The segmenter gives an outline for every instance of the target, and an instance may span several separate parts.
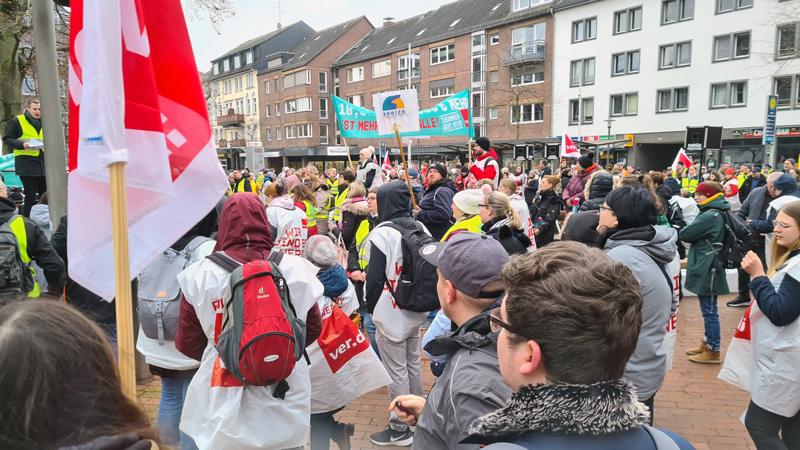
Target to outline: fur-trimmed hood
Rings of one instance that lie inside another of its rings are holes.
[[[508,401],[505,407],[495,412],[484,416],[474,421],[470,429],[470,436],[462,442],[486,444],[496,442],[513,442],[517,438],[527,433],[555,433],[567,435],[587,434],[592,435],[616,433],[644,426],[648,420],[648,409],[638,401],[631,383],[621,380],[616,380],[586,385],[579,385],[560,383],[534,386],[530,385],[521,387]]]
[[[352,198],[347,198],[342,202],[341,209],[342,212],[349,212],[355,215],[360,216],[366,216],[370,213],[368,205],[366,200],[359,200],[355,202],[352,201]]]

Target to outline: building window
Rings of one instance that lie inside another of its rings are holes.
[[[231,80],[225,80],[224,83],[224,90],[225,94],[229,94],[231,91]]]
[[[327,119],[328,117],[327,100],[326,98],[320,98],[319,101],[319,110],[320,114],[319,115],[320,119]]]
[[[419,52],[409,55],[398,56],[398,81],[406,80],[410,77],[413,78],[417,78],[420,76],[419,63]]]
[[[640,68],[640,51],[636,50],[612,55],[612,76],[617,76],[638,73]]]
[[[372,78],[376,78],[380,77],[389,76],[391,73],[391,60],[387,60],[374,63],[371,64],[372,72]]]
[[[661,21],[662,25],[674,23],[693,19],[694,7],[695,0],[663,0],[662,7],[662,14]]]
[[[682,88],[660,89],[656,94],[656,101],[658,105],[657,112],[662,113],[685,111],[689,110],[689,87],[680,87]]]
[[[303,98],[295,99],[296,103],[296,112],[305,112],[312,111],[312,101],[311,97],[307,97]]]
[[[297,137],[300,138],[308,138],[312,137],[312,124],[300,124],[302,125],[297,125]]]
[[[319,71],[319,92],[324,93],[328,92],[327,83],[327,72],[323,71]]]
[[[489,109],[489,119],[497,119],[498,117],[498,109],[497,107],[493,107]]]
[[[500,38],[499,33],[495,33],[490,36],[490,45],[495,45],[499,44],[500,40]]]
[[[236,115],[237,114],[244,114],[244,101],[243,99],[239,99],[235,101],[236,108],[235,106]]]
[[[492,82],[498,82],[499,80],[499,70],[489,71],[489,81]]]
[[[736,81],[732,82],[715,84],[711,85],[711,92],[710,109],[716,109],[734,107],[746,106],[747,98],[747,81]]]
[[[357,67],[349,68],[346,70],[347,82],[349,83],[354,82],[363,81],[364,77],[364,66],[359,66]]]
[[[778,45],[776,58],[795,58],[800,56],[800,22],[796,23],[779,26],[778,31],[777,43]]]
[[[329,141],[328,140],[328,125],[322,124],[320,126],[319,124],[320,136],[320,144],[325,145],[327,145]]]
[[[597,32],[597,17],[593,17],[573,22],[572,25],[572,43],[595,39]]]
[[[234,56],[234,68],[237,68],[241,67],[241,58],[239,55],[235,55],[237,56]]]
[[[286,126],[285,129],[285,137],[287,140],[290,139],[294,139],[297,137],[295,131],[295,127],[293,126]]]
[[[230,61],[229,59],[225,59],[223,62],[223,67],[224,71],[229,71],[230,69]]]
[[[251,114],[251,107],[249,95],[246,99],[246,114],[249,115]]]
[[[454,92],[455,78],[449,78],[448,79],[438,80],[430,82],[430,98],[445,97],[453,94]]]
[[[214,63],[213,66],[213,74],[215,75],[219,74],[219,63]]]
[[[364,96],[365,95],[361,94],[360,95],[356,95],[350,96],[347,97],[347,101],[355,106],[362,107],[364,107]]]
[[[251,64],[253,61],[253,53],[251,52],[247,52],[246,55],[246,64]]]
[[[748,8],[753,6],[753,0],[717,0],[717,5],[716,12],[721,13],[728,12],[740,9]]]
[[[516,59],[537,54],[544,55],[545,51],[546,35],[546,26],[545,22],[541,22],[534,25],[518,28],[512,30],[512,40],[511,53],[512,57]]]
[[[800,75],[793,75],[791,76],[776,77],[775,80],[773,93],[778,96],[778,108],[800,108]]]
[[[516,106],[514,105],[511,106],[511,113],[510,115],[512,124],[542,122],[543,120],[543,103],[531,103],[529,104],[524,104]]]
[[[432,48],[430,51],[431,56],[430,63],[432,65],[438,64],[446,62],[453,61],[455,58],[454,44],[448,44],[448,45]]]
[[[274,81],[274,90],[277,94],[280,90],[280,80],[279,78],[275,78]]]
[[[254,86],[254,74],[252,73],[248,73],[246,76],[247,88],[253,88]]]
[[[714,38],[714,45],[713,62],[750,57],[750,32],[743,32],[728,35],[718,36]]]
[[[641,30],[642,24],[642,6],[620,11],[614,13],[614,34],[619,34]]]
[[[521,73],[516,74],[512,70],[511,86],[519,86],[532,84],[536,84],[544,82],[544,69],[543,65],[538,67],[530,68]]]
[[[272,135],[271,128],[267,128],[267,141],[271,141],[272,139]]]
[[[630,116],[638,114],[638,93],[626,93],[624,94],[616,94],[611,96],[610,103],[610,116]]]
[[[512,0],[512,12],[532,7],[551,2],[553,0]]]
[[[593,123],[594,109],[594,102],[593,98],[586,98],[582,99],[576,99],[570,100],[570,119],[569,121],[570,125],[575,125],[580,123],[585,124],[589,124]]]
[[[271,118],[271,113],[270,111],[271,109],[269,104],[268,103],[265,107],[265,117],[269,118],[270,116]]]
[[[269,88],[270,84],[268,80],[264,82],[264,84],[265,94],[269,94]]]
[[[583,60],[573,61],[571,62],[570,77],[570,86],[572,87],[584,85],[590,85],[594,84],[595,78],[595,58],[588,58]]]
[[[275,115],[278,116],[282,115],[281,114],[281,110],[279,106],[279,103],[275,103],[274,106]]]
[[[689,66],[691,63],[691,42],[685,42],[681,43],[669,44],[660,47],[659,54],[659,69],[668,69]]]
[[[278,126],[278,128],[276,128],[276,138],[277,140],[281,140],[281,130]]]
[[[297,110],[296,100],[291,100],[284,102],[284,104],[285,108],[284,109],[285,114],[288,114],[295,113]],[[289,138],[288,132],[287,134],[287,138]]]

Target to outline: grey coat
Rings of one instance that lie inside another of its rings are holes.
[[[643,322],[636,349],[626,366],[624,378],[632,382],[640,399],[648,399],[662,386],[666,371],[666,351],[663,344],[667,322],[669,321],[674,295],[672,285],[655,261],[667,267],[677,256],[677,231],[663,226],[651,226],[649,227],[619,231],[608,240],[604,248],[609,257],[622,263],[632,271],[642,290],[643,300],[642,314]]]
[[[762,186],[753,190],[747,197],[742,204],[741,209],[735,213],[737,217],[746,222],[746,220],[764,220],[767,208],[772,200],[772,198],[767,191],[766,186]]]
[[[438,337],[425,346],[425,351],[436,356],[447,354],[447,361],[444,371],[431,390],[427,398],[427,402],[417,423],[414,436],[413,449],[426,450],[430,449],[471,450],[481,448],[476,444],[459,444],[460,441],[468,436],[470,426],[475,419],[495,411],[503,407],[512,392],[505,382],[499,368],[497,352],[497,334],[491,332],[485,313],[481,313],[465,323],[455,331]]]

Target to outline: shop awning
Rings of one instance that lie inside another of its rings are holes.
[[[617,149],[625,148],[627,144],[631,142],[631,140],[625,139],[621,139],[619,140],[595,141],[576,141],[576,144],[590,149],[595,150],[595,152],[601,151],[602,152]]]

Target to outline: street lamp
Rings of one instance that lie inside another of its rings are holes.
[[[610,139],[611,133],[611,129],[612,123],[616,120],[614,119],[609,118],[604,121],[607,123],[608,130],[607,135]],[[608,168],[608,161],[610,154],[610,147],[606,152],[607,157],[606,160],[606,168]]]

